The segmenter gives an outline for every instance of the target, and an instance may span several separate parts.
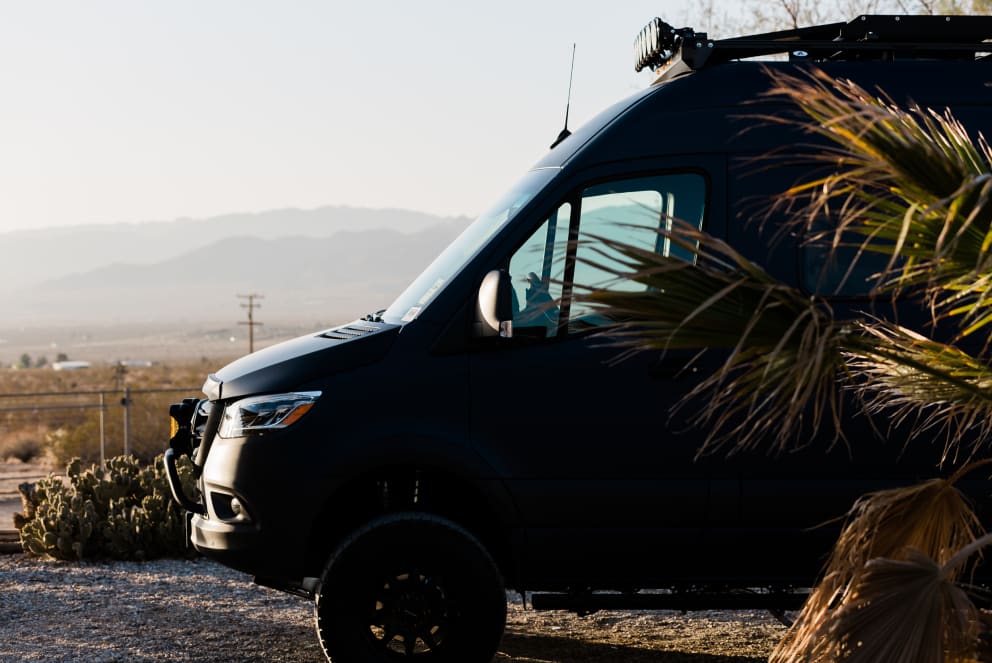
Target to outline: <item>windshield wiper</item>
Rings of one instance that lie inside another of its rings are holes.
[[[371,322],[380,323],[384,322],[383,317],[382,319],[381,314],[385,312],[385,309],[382,309],[374,313],[367,314],[361,318],[361,320]]]

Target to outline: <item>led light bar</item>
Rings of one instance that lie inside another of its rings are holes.
[[[968,16],[862,15],[848,22],[839,22],[711,41],[705,32],[697,32],[691,27],[675,28],[656,17],[641,30],[634,42],[635,70],[639,72],[646,68],[657,71],[677,62],[694,71],[708,66],[736,60],[788,53],[791,59],[818,61],[838,61],[868,59],[889,61],[912,59],[972,60],[987,57],[992,39],[992,16]]]
[[[674,27],[666,23],[659,18],[655,18],[640,31],[634,43],[635,71],[639,72],[646,68],[656,69],[665,64],[672,56],[681,41],[681,37]]]

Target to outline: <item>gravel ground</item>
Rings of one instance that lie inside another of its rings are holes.
[[[291,661],[300,663],[325,661],[313,630],[311,603],[303,599],[254,585],[247,576],[206,560],[162,560],[144,563],[76,564],[40,561],[19,554],[0,556],[0,661]],[[747,663],[763,661],[785,629],[766,613],[745,611],[692,613],[603,611],[583,618],[564,612],[522,610],[519,599],[510,600],[507,631],[496,662],[573,663],[592,661],[607,663]]]

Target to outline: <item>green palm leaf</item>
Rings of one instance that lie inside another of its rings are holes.
[[[946,442],[944,459],[959,448],[959,443],[966,439],[978,442],[987,439],[992,431],[992,370],[987,363],[954,346],[937,342],[897,325],[881,321],[863,321],[854,324],[865,340],[860,347],[846,356],[852,387],[856,389],[868,412],[885,414],[894,425],[908,421],[913,435],[942,433]]]
[[[971,334],[992,322],[992,293],[989,288],[992,266],[992,152],[983,137],[973,138],[949,112],[940,113],[915,106],[903,110],[883,96],[872,95],[851,81],[837,81],[818,71],[807,79],[778,74],[770,95],[792,100],[806,116],[797,122],[814,134],[829,140],[833,145],[812,158],[830,167],[830,174],[799,184],[783,194],[774,209],[806,209],[800,218],[810,242],[825,243],[835,248],[850,243],[860,247],[863,252],[887,254],[892,258],[881,277],[880,291],[921,291],[937,315],[960,317],[962,335]],[[831,230],[821,230],[825,218],[833,221]],[[779,122],[796,120],[769,118]]]
[[[604,238],[592,238],[602,259],[591,264],[617,277],[617,282],[634,280],[647,286],[640,293],[618,288],[579,288],[578,300],[592,305],[619,322],[604,332],[622,347],[634,350],[722,349],[730,352],[721,370],[703,381],[684,399],[683,403],[705,394],[705,405],[694,420],[709,430],[703,450],[731,441],[735,448],[749,448],[772,438],[782,448],[807,424],[817,429],[825,418],[838,434],[841,409],[836,383],[852,331],[848,327],[836,324],[829,308],[796,289],[778,282],[723,242],[697,230],[693,226],[674,220],[672,231],[663,234],[696,255],[695,264]]]
[[[618,322],[602,332],[620,347],[633,351],[685,349],[729,351],[722,368],[702,381],[678,405],[692,401],[705,403],[691,421],[708,432],[700,452],[722,447],[734,450],[769,444],[780,451],[796,441],[804,427],[831,426],[837,439],[842,438],[840,385],[857,392],[867,413],[885,415],[895,425],[908,422],[912,437],[940,430],[945,434],[945,459],[965,439],[983,441],[992,431],[992,370],[981,360],[952,345],[938,343],[908,329],[881,321],[837,321],[828,305],[778,281],[725,243],[675,219],[671,231],[660,232],[696,256],[695,263],[601,237],[592,237],[593,266],[615,276],[614,284],[635,281],[647,287],[637,292],[621,287],[594,288],[577,286],[577,298]]]

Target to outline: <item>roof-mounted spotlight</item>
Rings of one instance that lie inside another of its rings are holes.
[[[639,72],[646,68],[656,69],[664,65],[671,57],[678,48],[682,39],[681,32],[659,18],[655,18],[640,31],[634,42],[635,71]],[[683,29],[691,32],[691,29]]]

